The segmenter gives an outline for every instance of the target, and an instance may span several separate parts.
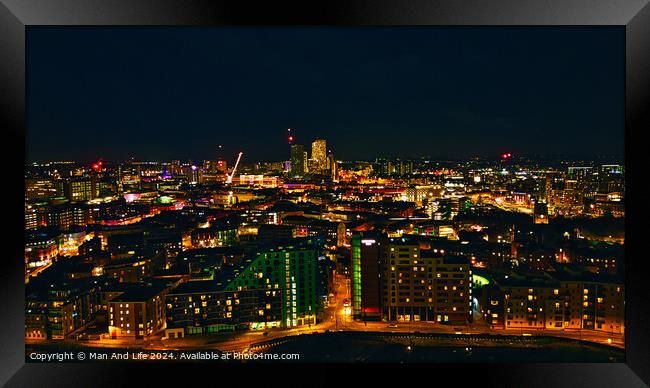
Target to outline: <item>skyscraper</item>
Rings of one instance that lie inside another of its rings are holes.
[[[333,154],[330,149],[328,154],[327,161],[327,169],[331,174],[331,178],[333,181],[337,181],[337,164]]]
[[[352,301],[353,313],[355,317],[372,320],[381,318],[381,280],[380,276],[381,270],[381,235],[375,232],[355,232],[352,237],[351,245],[352,271]]]
[[[316,139],[312,144],[312,159],[317,161],[318,170],[317,172],[321,173],[326,170],[327,160],[327,153],[326,140],[322,139]]]
[[[305,153],[303,145],[299,144],[291,144],[290,161],[290,177],[301,177],[304,175],[305,167],[304,155]]]
[[[193,184],[195,184],[199,182],[199,171],[197,166],[195,165],[191,165],[191,166],[187,171],[187,179],[188,183]]]
[[[399,171],[400,175],[411,175],[413,172],[413,162],[411,161],[400,161],[399,164]]]
[[[67,198],[71,201],[86,201],[94,199],[98,196],[97,183],[96,177],[89,178],[78,178],[67,181],[64,187],[64,192]]]
[[[303,154],[303,174],[309,173],[310,171],[308,167],[309,166],[308,162],[309,160],[307,151],[304,151]]]

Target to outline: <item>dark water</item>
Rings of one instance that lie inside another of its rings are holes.
[[[338,335],[326,336],[322,335],[310,336],[302,336],[286,343],[271,347],[264,352],[281,354],[294,353],[300,354],[300,362],[358,362],[421,363],[530,363],[550,362],[565,363],[587,362],[591,363],[606,362],[625,362],[624,350],[600,345],[544,338],[531,340],[526,343],[501,344],[469,345],[450,345],[449,342],[439,345],[433,340],[404,339],[396,340],[382,337],[360,336],[350,333],[335,333]]]
[[[324,334],[294,336],[268,341],[268,347],[257,349],[257,353],[298,354],[300,359],[285,362],[329,363],[353,363],[357,362],[378,363],[582,363],[598,363],[625,362],[625,350],[602,345],[577,341],[564,338],[544,337],[491,336],[487,339],[475,335],[471,341],[465,337],[440,334],[413,336],[406,334],[393,335],[385,333],[336,332]],[[70,343],[26,345],[26,362],[39,362],[30,359],[30,354],[34,352],[41,353],[91,351],[101,354],[132,352],[141,352],[142,348],[137,346],[120,348],[96,348]],[[176,357],[159,361],[170,362],[180,361],[181,351],[164,351]],[[261,358],[251,362],[284,362],[280,360],[267,361]],[[85,362],[108,362],[99,360],[86,359]],[[212,349],[208,352],[220,353],[217,349]],[[79,362],[78,360],[62,362]]]

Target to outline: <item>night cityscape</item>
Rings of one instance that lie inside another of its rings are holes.
[[[601,60],[602,51],[623,55],[622,31],[602,28],[534,30],[410,29],[352,29],[343,34],[337,29],[249,29],[180,30],[99,28],[72,30],[38,28],[29,30],[28,50],[31,58],[49,57],[28,63],[30,106],[25,174],[25,323],[26,361],[46,351],[89,351],[88,360],[208,360],[232,353],[234,358],[327,362],[620,362],[624,360],[625,308],[625,167],[623,153],[623,75],[621,61]],[[485,43],[504,47],[505,57],[495,55]]]

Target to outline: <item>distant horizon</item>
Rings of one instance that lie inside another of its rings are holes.
[[[500,159],[500,154],[495,155],[477,155],[465,157],[436,157],[429,155],[415,157],[401,156],[388,157],[386,156],[379,156],[372,158],[356,158],[352,159],[334,158],[338,161],[347,162],[374,162],[381,159],[394,160],[402,160],[415,161],[419,160],[438,161],[469,161],[477,159],[484,161],[496,161]],[[527,158],[539,161],[562,161],[566,162],[581,161],[588,161],[593,162],[607,160],[620,160],[620,163],[624,163],[625,155],[607,155],[585,156],[553,155],[549,154],[545,155],[524,154],[522,155],[513,155],[514,159],[523,158]],[[26,160],[26,165],[41,163],[91,163],[101,160],[109,164],[130,162],[131,158],[119,160],[115,160],[103,158],[97,158],[93,159],[68,159],[52,160],[46,159],[30,160]],[[204,158],[193,157],[171,158],[153,158],[147,159],[133,158],[132,162],[145,163],[163,163],[178,160],[182,163],[190,161],[224,160],[227,162],[231,159],[236,161],[236,154],[229,158]],[[263,163],[276,163],[289,161],[289,158],[281,160],[246,160],[246,153],[244,153],[240,164]]]

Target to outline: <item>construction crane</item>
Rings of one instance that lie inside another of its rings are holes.
[[[238,165],[243,154],[243,152],[239,152],[235,165],[230,175],[227,175],[227,183],[230,184],[232,183],[232,180],[236,172]]]

